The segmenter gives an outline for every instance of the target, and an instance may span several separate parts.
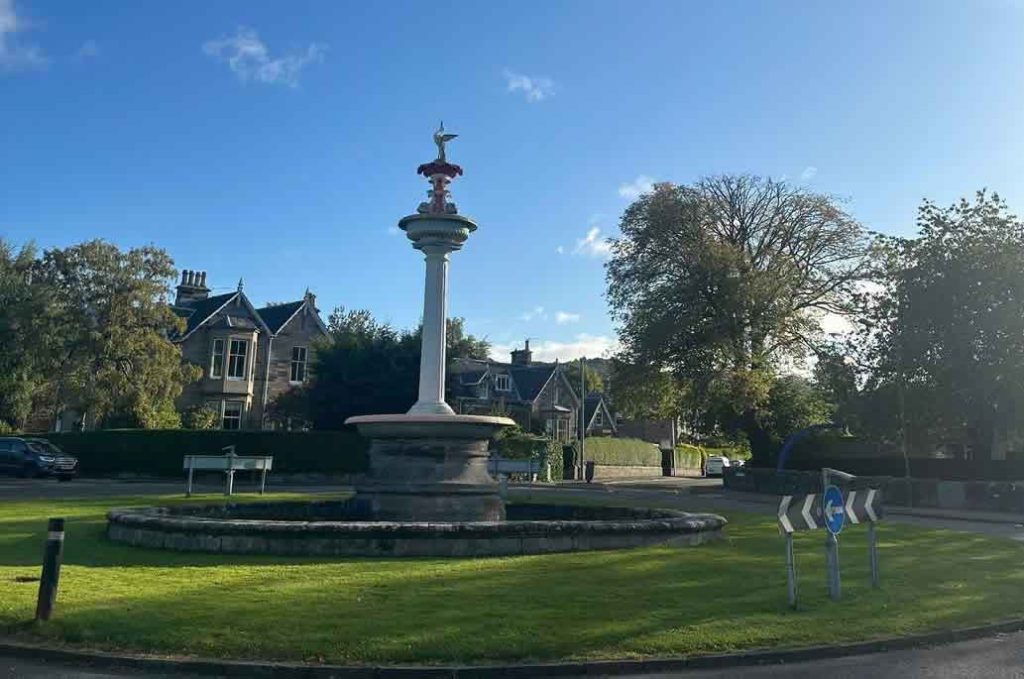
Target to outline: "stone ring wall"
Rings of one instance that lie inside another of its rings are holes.
[[[281,502],[119,509],[108,512],[108,536],[111,540],[138,546],[173,550],[239,554],[342,556],[443,556],[466,557],[528,554],[624,548],[660,544],[682,546],[696,545],[720,537],[726,521],[722,516],[665,510],[550,505],[512,504],[507,507],[509,520],[494,522],[398,522],[353,520],[359,513],[351,502]]]

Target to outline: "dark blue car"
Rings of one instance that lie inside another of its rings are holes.
[[[0,437],[0,474],[13,475],[30,478],[37,477],[55,477],[63,482],[69,480],[77,476],[79,465],[77,458],[64,453],[56,446],[45,439],[16,437]]]

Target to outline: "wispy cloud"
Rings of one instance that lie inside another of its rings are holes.
[[[22,44],[15,35],[31,28],[31,24],[18,16],[13,0],[0,0],[0,72],[12,72],[44,68],[50,61],[38,46],[31,44]]]
[[[555,248],[556,253],[560,255],[565,253],[565,248],[560,245]]]
[[[78,61],[83,61],[97,57],[100,52],[98,44],[95,40],[86,40],[76,52],[74,58]]]
[[[591,226],[588,230],[583,238],[577,240],[573,253],[579,255],[586,255],[594,257],[605,257],[609,255],[611,251],[611,244],[606,238],[602,237],[600,227],[596,226]]]
[[[303,50],[275,57],[272,57],[266,45],[259,37],[255,30],[243,26],[238,28],[234,36],[208,41],[203,45],[203,52],[228,66],[243,82],[254,81],[262,83],[283,85],[294,88],[298,86],[300,73],[309,64],[322,62],[327,50],[327,46],[319,43],[311,43]]]
[[[639,198],[642,194],[651,192],[653,190],[655,179],[646,175],[639,175],[636,179],[631,182],[621,184],[618,189],[618,193],[622,197],[632,200]]]
[[[586,334],[578,334],[572,340],[564,341],[531,341],[531,349],[534,360],[543,362],[566,361],[577,359],[583,356],[594,358],[611,356],[618,348],[618,342],[613,338],[606,336],[598,336]],[[499,361],[508,361],[511,351],[515,346],[508,344],[492,344],[490,352],[491,359]]]
[[[818,171],[817,167],[813,166],[808,166],[801,172],[800,177],[801,182],[807,182],[812,180],[817,175]]]
[[[553,96],[555,92],[555,83],[549,78],[545,77],[529,76],[515,72],[506,68],[503,72],[506,82],[506,88],[509,93],[521,92],[527,101],[533,103],[542,101]]]
[[[398,227],[393,225],[386,228],[386,233],[390,236],[396,236],[400,235],[403,231]]]
[[[519,319],[523,321],[531,321],[537,319],[547,319],[548,315],[547,315],[543,306],[535,306],[534,308],[519,315]]]
[[[581,314],[562,311],[557,311],[555,314],[555,322],[560,325],[562,325],[579,322],[581,319]]]

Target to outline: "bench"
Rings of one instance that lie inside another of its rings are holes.
[[[501,481],[512,474],[519,474],[526,475],[531,482],[535,482],[542,469],[542,464],[539,460],[525,459],[507,459],[499,457],[491,457],[488,461],[488,472]],[[546,473],[546,480],[550,482],[550,465],[544,465]]]
[[[259,494],[264,495],[267,473],[272,469],[273,456],[237,456],[234,451],[235,446],[229,446],[223,449],[229,452],[224,455],[217,456],[207,455],[185,455],[183,465],[183,469],[187,471],[186,497],[191,497],[193,486],[193,476],[195,471],[225,471],[225,495],[229,496],[233,495],[234,475],[236,471],[261,471]]]

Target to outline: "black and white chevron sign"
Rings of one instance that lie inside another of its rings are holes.
[[[778,521],[781,533],[792,533],[796,531],[815,530],[823,527],[825,522],[822,513],[821,498],[820,494],[807,494],[809,495],[783,496],[778,509]]]
[[[854,524],[879,521],[882,517],[883,512],[880,492],[876,489],[848,490],[845,505],[845,512],[849,521]]]

